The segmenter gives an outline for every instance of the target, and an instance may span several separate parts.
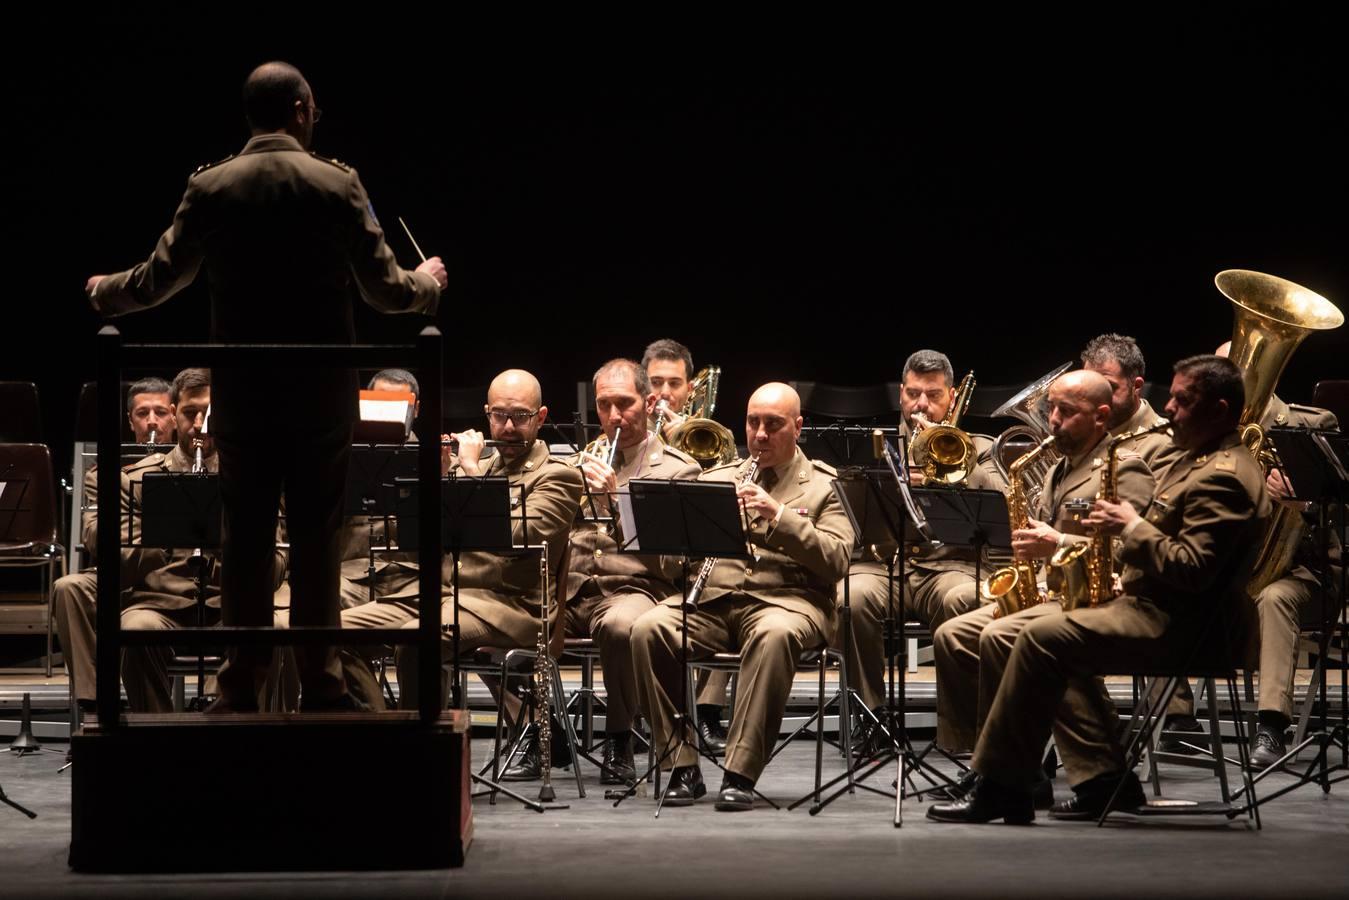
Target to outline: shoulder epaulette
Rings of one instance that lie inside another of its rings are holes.
[[[744,460],[739,459],[723,464],[717,465],[704,470],[705,474],[722,470],[723,469],[728,469],[738,468]]]
[[[311,151],[310,156],[316,160],[323,162],[338,168],[345,172],[350,171],[351,167],[341,161],[334,159],[325,157]]]
[[[233,159],[235,157],[233,154],[220,160],[200,165],[193,173],[193,177]]]
[[[820,460],[812,459],[811,463],[814,468],[831,476],[837,476],[837,469],[834,467]]]
[[[148,455],[123,467],[123,471],[129,472],[156,467],[163,467],[166,456],[163,452],[157,452]]]
[[[687,453],[677,448],[667,444],[663,444],[665,452],[686,463],[697,463],[696,459]]]

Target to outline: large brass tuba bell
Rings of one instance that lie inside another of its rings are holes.
[[[696,459],[703,468],[729,463],[736,458],[736,446],[732,431],[711,418],[715,408],[721,370],[719,366],[711,365],[700,370],[691,382],[689,398],[681,412],[687,418],[674,429],[667,443]]]
[[[1004,478],[1010,480],[1010,466],[1005,458],[1017,443],[1024,442],[1030,445],[1020,452],[1024,452],[1050,436],[1048,398],[1049,388],[1057,378],[1073,366],[1068,361],[1032,382],[992,413],[993,418],[1009,416],[1019,419],[1026,424],[1010,426],[996,437],[992,450],[992,461]],[[1038,456],[1022,474],[1029,508],[1037,509],[1044,477],[1063,455],[1051,446]]]
[[[1344,323],[1343,313],[1324,297],[1283,278],[1247,270],[1224,270],[1215,277],[1216,288],[1234,304],[1235,320],[1229,359],[1242,370],[1246,401],[1240,420],[1243,442],[1256,456],[1267,475],[1273,464],[1273,456],[1265,446],[1266,439],[1260,424],[1287,362],[1302,340],[1314,331],[1334,329]],[[1268,527],[1248,588],[1252,596],[1286,572],[1301,535],[1302,521],[1298,511],[1278,503]]]

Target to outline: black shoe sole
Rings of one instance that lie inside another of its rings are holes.
[[[719,811],[751,811],[753,808],[753,802],[746,803],[738,801],[725,801],[718,799],[715,804],[715,809]]]

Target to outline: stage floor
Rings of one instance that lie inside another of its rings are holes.
[[[66,745],[50,743],[62,752],[23,756],[0,752],[0,783],[9,797],[38,813],[36,821],[0,804],[0,893],[11,898],[158,896],[186,897],[543,896],[923,896],[991,898],[1013,896],[1342,896],[1349,885],[1349,781],[1335,786],[1329,795],[1307,786],[1263,807],[1263,832],[1226,819],[1119,819],[1104,827],[1038,818],[1032,827],[940,825],[924,819],[925,802],[905,799],[903,828],[892,827],[894,800],[865,792],[843,796],[817,816],[760,806],[748,813],[717,813],[709,796],[691,808],[667,809],[656,820],[651,797],[633,797],[615,811],[590,764],[582,764],[588,798],[579,801],[569,772],[554,773],[558,800],[571,808],[534,813],[505,798],[475,802],[476,835],[461,870],[394,872],[342,871],[342,860],[359,856],[363,829],[416,828],[415,822],[352,820],[349,844],[334,848],[334,869],[313,873],[120,876],[75,874],[65,866],[71,823],[69,774],[58,774]],[[759,788],[783,806],[811,788],[815,745],[799,741],[766,769]],[[1211,775],[1196,769],[1163,766],[1163,794],[1175,798],[1216,799],[1217,783]],[[365,748],[348,747],[352,778],[379,778],[381,767],[399,764]],[[826,747],[825,778],[842,771],[842,761]],[[886,789],[895,775],[890,766],[870,783]],[[1280,774],[1261,782],[1266,793],[1289,781]],[[709,790],[716,791],[720,773],[704,764]],[[212,847],[200,848],[202,868],[211,867]],[[491,742],[476,740],[474,758],[481,760]],[[1068,790],[1061,774],[1054,787],[1061,797]],[[537,784],[514,786],[533,797]],[[192,828],[185,802],[182,827]]]

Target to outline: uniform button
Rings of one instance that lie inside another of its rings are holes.
[[[748,567],[744,568],[744,573],[747,577],[752,575],[752,568]]]
[[[603,556],[603,549],[596,549],[594,552],[594,557],[599,558]]]

